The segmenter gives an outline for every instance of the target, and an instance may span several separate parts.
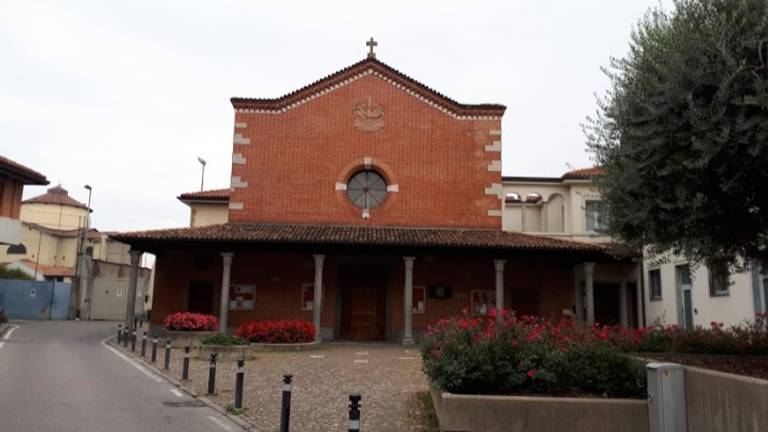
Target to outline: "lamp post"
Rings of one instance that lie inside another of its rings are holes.
[[[86,249],[85,242],[90,223],[91,202],[92,192],[92,187],[86,184],[84,187],[89,192],[85,222],[81,234],[78,257],[76,264],[76,279],[78,287],[79,299],[79,306],[76,318],[85,319],[84,313],[86,310],[86,306],[85,302],[86,298],[86,283],[83,272],[85,263],[85,253]]]
[[[202,167],[201,181],[201,185],[200,190],[203,191],[204,187],[204,181],[205,169],[207,162],[202,158],[198,156],[197,158]]]

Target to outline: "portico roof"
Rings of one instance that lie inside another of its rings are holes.
[[[440,248],[459,248],[534,251],[564,251],[601,253],[610,250],[605,245],[601,245],[498,230],[482,229],[390,227],[380,226],[320,225],[272,223],[228,223],[206,226],[119,233],[112,234],[110,238],[133,245],[181,242],[210,243],[219,242],[286,244],[339,245],[344,246],[394,246]]]

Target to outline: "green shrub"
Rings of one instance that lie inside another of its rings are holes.
[[[223,334],[218,334],[201,339],[201,344],[206,345],[247,345],[248,341],[239,337],[231,335]]]
[[[440,388],[449,392],[469,394],[527,394],[550,395],[586,395],[641,398],[645,396],[645,374],[612,338],[613,334],[598,327],[576,326],[570,318],[558,321],[529,317],[516,318],[502,310],[502,320],[498,323],[493,312],[489,317],[473,318],[466,315],[440,321],[429,329],[422,345],[423,368],[430,380]]]
[[[7,317],[4,313],[0,312],[0,324],[6,323],[8,322],[8,318]]]
[[[33,278],[19,269],[10,269],[4,266],[0,265],[0,279],[5,279],[28,280],[33,280]]]

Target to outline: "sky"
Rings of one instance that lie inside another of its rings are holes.
[[[182,192],[199,190],[201,171],[197,156],[206,159],[205,188],[229,187],[234,112],[229,97],[279,97],[365,58],[365,41],[372,36],[379,42],[376,58],[461,103],[498,103],[508,106],[503,121],[503,176],[559,176],[570,168],[591,166],[580,124],[596,110],[596,95],[602,95],[610,83],[600,70],[612,57],[626,54],[632,27],[657,0],[366,1],[153,1],[133,0],[128,2],[0,0],[0,154],[44,173],[54,186],[60,182],[73,197],[85,203],[89,196],[83,185],[92,185],[92,225],[101,230],[120,231],[187,226],[190,210],[175,198]],[[44,193],[45,187],[25,187],[25,198]]]

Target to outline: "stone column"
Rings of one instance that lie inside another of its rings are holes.
[[[412,324],[413,304],[413,270],[415,257],[403,257],[405,272],[404,299],[404,328],[402,342],[403,345],[410,345],[414,344]]]
[[[643,286],[643,263],[642,258],[636,265],[635,273],[636,271],[636,281],[635,285],[636,289],[636,318],[637,316],[636,327],[638,328],[643,327],[645,324],[644,310],[643,305],[644,305]]]
[[[320,333],[321,325],[322,303],[323,295],[322,297],[323,281],[323,268],[325,256],[324,254],[314,254],[315,271],[315,275],[313,293],[313,322],[316,332],[315,340],[319,342],[322,340]]]
[[[496,307],[499,312],[505,307],[504,298],[504,267],[507,260],[499,259],[494,259],[495,273],[495,285],[496,303]],[[498,312],[497,317],[497,321],[502,321],[502,314]]]
[[[136,250],[130,250],[130,268],[128,289],[125,320],[125,328],[131,328],[134,320],[136,297],[140,259],[142,255],[142,251]]]
[[[625,328],[629,327],[628,314],[627,291],[627,284],[625,280],[621,280],[619,287],[619,305],[620,325]]]
[[[576,323],[580,324],[584,322],[584,316],[583,291],[580,283],[577,277],[580,269],[578,265],[574,267],[574,308],[575,310],[574,315],[574,319]]]
[[[591,325],[595,323],[594,291],[594,271],[595,263],[588,263],[584,263],[584,277],[586,296],[586,324]]]
[[[223,261],[220,305],[219,322],[219,333],[227,333],[230,287],[231,273],[231,269],[233,258],[233,253],[228,252],[226,253],[221,253]]]

